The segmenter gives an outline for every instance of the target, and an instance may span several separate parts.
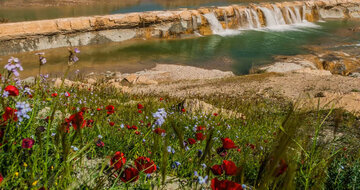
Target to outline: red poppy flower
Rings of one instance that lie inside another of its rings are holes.
[[[202,133],[196,133],[196,139],[199,141],[201,141],[205,139],[207,137]]]
[[[107,114],[110,115],[114,113],[115,113],[115,109],[113,105],[108,105],[108,107],[107,105],[105,109],[107,110]]]
[[[94,123],[94,120],[90,120],[92,119],[88,120],[87,119],[86,126],[91,128]]]
[[[97,108],[97,111],[101,111],[102,109],[101,108]]]
[[[137,104],[137,109],[143,109],[145,107],[141,104]]]
[[[130,129],[137,130],[138,128],[138,127],[134,125],[130,127],[132,128]]]
[[[196,143],[196,140],[193,138],[188,138],[188,141],[190,145],[192,145]]]
[[[159,98],[160,102],[161,101],[165,100],[163,98]]]
[[[64,94],[66,97],[70,97],[72,95],[68,92],[64,92],[66,93]]]
[[[9,96],[18,96],[19,95],[19,91],[15,86],[9,85],[3,90],[6,91],[9,93]]]
[[[135,131],[136,136],[137,135],[138,135],[142,134],[138,131]]]
[[[12,121],[17,121],[18,119],[16,114],[17,110],[10,107],[6,107],[5,110],[5,112],[2,116],[4,121],[6,121],[10,119],[14,120]]]
[[[4,178],[2,174],[0,172],[0,184],[1,184]]]
[[[213,113],[214,116],[218,116],[218,113]]]
[[[114,126],[115,124],[115,123],[111,121],[112,122],[109,122],[110,127],[111,126]]]
[[[87,107],[82,107],[81,110],[82,112],[86,113],[88,109]]]
[[[288,164],[284,161],[286,160],[281,159],[279,164],[276,170],[276,177],[278,177],[284,173],[285,173],[288,167]]]
[[[234,145],[236,144],[230,139],[228,138],[223,138],[221,139],[223,144],[223,148],[227,150],[228,149],[234,149],[238,147]]]
[[[104,142],[99,139],[96,143],[96,146],[100,147],[104,147],[105,146]]]
[[[149,159],[151,158],[144,157],[141,157],[137,158],[134,162],[136,167],[139,171],[143,171],[145,173],[150,174],[156,171],[156,166],[152,160]]]
[[[247,144],[247,146],[253,150],[255,149],[255,145],[251,144]]]
[[[124,182],[126,183],[129,182],[134,182],[138,180],[139,178],[139,171],[135,168],[126,168],[121,175],[120,179]]]
[[[159,135],[163,135],[161,134],[165,133],[167,132],[165,130],[160,128],[156,128],[154,131],[154,133],[155,133]]]
[[[223,170],[224,170],[226,175],[232,176],[236,175],[237,171],[237,168],[234,162],[226,160],[224,160],[222,166]]]
[[[221,180],[221,181],[216,178],[215,178],[211,180],[211,189],[214,190],[243,190],[242,185],[239,184],[228,180]]]
[[[211,167],[211,171],[212,171],[214,175],[222,175],[223,171],[223,169],[222,165],[215,165]]]
[[[22,145],[23,150],[24,149],[28,149],[32,148],[33,144],[34,146],[35,141],[33,139],[29,138],[25,138],[24,140],[23,138]]]
[[[83,113],[82,111],[79,112],[74,114],[69,117],[70,118],[65,121],[68,123],[69,126],[71,124],[76,131],[79,127],[81,128],[85,127],[86,123],[86,120],[84,120]]]
[[[112,157],[110,161],[110,165],[114,167],[116,170],[120,170],[122,167],[126,162],[126,156],[125,158],[124,153],[117,151],[113,157]]]
[[[142,112],[142,110],[138,110],[138,113],[141,114]]]
[[[199,131],[206,130],[206,127],[204,126],[197,126],[196,131]]]
[[[54,93],[50,96],[55,97],[59,96],[58,95],[57,93]]]
[[[187,111],[184,109],[184,108],[180,111],[184,113]]]

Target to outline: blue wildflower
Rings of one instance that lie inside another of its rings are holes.
[[[4,91],[2,95],[3,98],[5,98],[9,96],[9,92],[8,91]]]
[[[20,123],[21,122],[22,122],[24,118],[30,119],[29,118],[31,117],[27,114],[32,110],[30,107],[30,105],[25,102],[17,102],[15,106],[18,111],[16,113]]]
[[[165,120],[167,116],[167,114],[164,108],[160,108],[162,109],[158,109],[158,111],[152,114],[155,119],[156,117],[155,125],[160,126],[162,126],[165,121]]]
[[[177,168],[182,164],[180,162],[176,161],[172,164],[172,168],[174,169]]]
[[[168,146],[167,149],[168,152],[174,154],[175,152],[175,150],[170,146]]]
[[[201,184],[206,184],[208,179],[208,176],[202,177],[203,176],[198,176],[198,183]]]
[[[70,147],[75,151],[78,151],[79,149],[77,147],[73,146]]]
[[[201,157],[203,153],[202,150],[198,150],[198,157]]]

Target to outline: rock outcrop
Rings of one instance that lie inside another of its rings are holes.
[[[358,78],[360,71],[360,61],[356,55],[351,55],[347,53],[340,51],[328,50],[317,47],[310,47],[311,54],[300,55],[290,56],[279,56],[275,57],[276,61],[274,64],[267,66],[260,67],[259,70],[267,72],[285,73],[288,72],[303,72],[321,75],[328,75],[335,74],[339,75],[350,76]]]
[[[283,15],[284,20],[284,24],[291,24],[298,19],[313,22],[320,19],[335,18],[339,19],[348,18],[360,18],[360,0],[322,0],[320,1],[299,1],[291,2],[252,4],[248,6],[235,5],[223,7],[218,7],[200,8],[196,10],[158,11],[100,16],[69,18],[13,23],[0,24],[0,55],[29,51],[33,51],[54,48],[69,46],[77,46],[113,42],[119,42],[131,39],[168,38],[177,38],[196,34],[209,35],[213,33],[209,22],[203,15],[213,13],[223,28],[236,29],[247,27],[252,24],[256,23],[257,27],[261,27],[270,25],[266,12],[263,10],[271,10]]]

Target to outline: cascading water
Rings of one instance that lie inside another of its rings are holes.
[[[267,27],[271,27],[279,25],[275,17],[275,16],[274,12],[267,8],[263,7],[259,7],[260,9],[264,14],[266,22]]]
[[[307,22],[301,14],[300,9],[301,7],[297,6],[291,7],[284,7],[283,10],[275,5],[273,5],[272,8],[264,7],[259,7],[259,8],[262,12],[265,18],[267,28],[275,30],[290,30],[295,29],[297,28],[292,26],[294,25],[298,27],[313,27],[317,25]],[[305,10],[303,10],[303,13],[305,13]]]
[[[249,7],[244,9],[234,8],[235,16],[238,22],[239,30],[244,29],[256,29],[261,27],[260,17],[258,11],[261,11],[265,20],[265,24],[267,29],[284,31],[282,30],[295,30],[299,27],[312,27],[316,26],[316,25],[306,21],[305,16],[306,7],[304,6],[279,7],[273,4],[272,7],[259,7],[257,11]],[[223,26],[219,21],[214,11],[203,15],[209,23],[213,34],[224,35],[230,35],[235,34],[240,32],[236,30],[227,29],[229,22],[229,18],[225,11],[223,11],[225,28]]]
[[[193,26],[192,24],[194,30],[196,30],[198,27],[197,19],[196,16],[192,16],[192,22]]]
[[[245,12],[248,23],[248,28],[251,29],[255,27],[253,21],[253,19],[251,13],[249,9],[245,9]]]
[[[288,11],[290,15],[290,18],[293,24],[296,23],[297,23],[297,19],[295,14],[291,8],[287,8]]]
[[[228,26],[228,19],[226,11],[224,9],[223,14],[224,14],[225,28],[229,27]]]
[[[296,23],[301,23],[302,21],[301,15],[300,12],[299,7],[294,7],[296,18]]]
[[[293,20],[291,19],[289,7],[285,7],[285,18],[287,22],[287,23],[292,24],[293,24]]]
[[[305,22],[306,21],[305,14],[306,10],[306,6],[304,4],[302,8],[303,8],[303,10],[302,21]]]
[[[213,32],[213,33],[217,34],[222,33],[225,31],[215,15],[216,14],[212,12],[210,13],[209,13],[202,15],[206,18],[210,25],[211,29]]]
[[[227,29],[225,30],[222,26],[220,22],[218,20],[214,12],[213,12],[202,15],[207,19],[208,23],[209,22],[211,29],[213,33],[213,34],[222,35],[220,36],[234,35],[240,33],[240,31]]]
[[[252,9],[251,8],[251,12],[254,16],[255,21],[257,29],[258,28],[262,27],[261,26],[260,20],[258,15],[256,11]]]
[[[285,25],[286,23],[284,19],[283,15],[280,9],[275,5],[273,5],[273,6],[275,13],[275,17],[279,24],[281,25]]]

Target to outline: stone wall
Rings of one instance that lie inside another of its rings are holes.
[[[158,11],[100,16],[82,17],[12,23],[0,24],[0,55],[4,55],[21,52],[31,51],[70,46],[78,46],[111,42],[119,42],[131,39],[172,38],[177,38],[193,36],[197,33],[204,35],[211,35],[212,32],[208,22],[203,15],[213,11],[224,28],[241,28],[243,23],[241,13],[242,10],[251,9],[256,11],[260,20],[262,26],[266,26],[266,20],[264,15],[259,7],[265,7],[272,8],[274,5],[280,8],[287,8],[302,7],[301,13],[307,21],[313,22],[319,19],[333,19],[360,18],[360,0],[323,0],[321,1],[307,1],[285,2],[271,4],[267,3],[244,6],[235,5],[223,7],[218,7],[200,8],[196,10],[162,11]]]

